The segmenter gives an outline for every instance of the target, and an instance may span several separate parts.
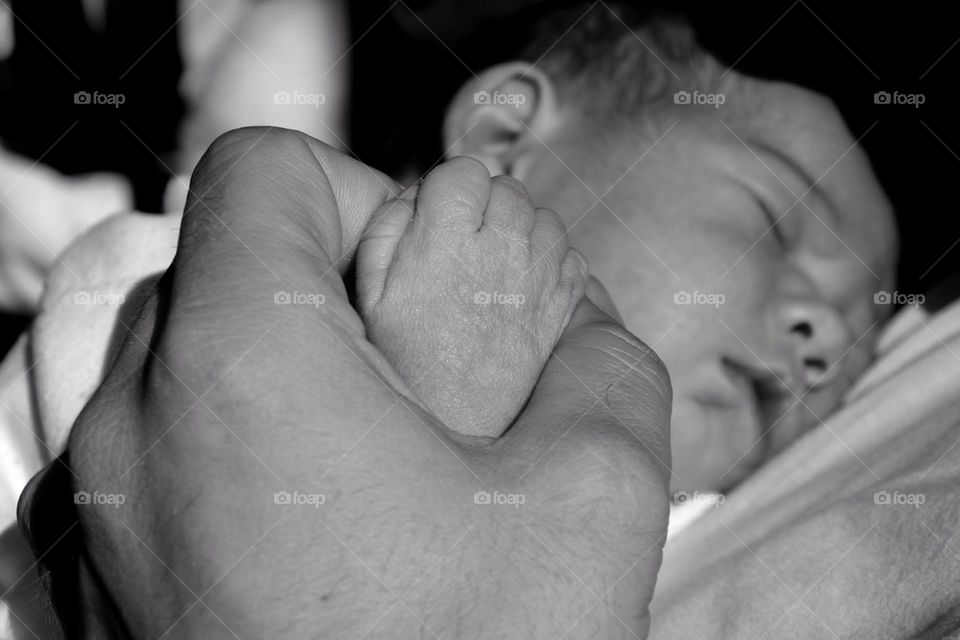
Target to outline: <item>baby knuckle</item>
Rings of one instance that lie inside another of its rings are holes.
[[[456,156],[444,163],[441,167],[455,168],[462,171],[472,173],[476,175],[482,174],[484,177],[489,178],[489,173],[485,165],[480,161],[470,156]]]
[[[542,254],[548,253],[562,259],[569,247],[569,243],[565,227],[558,215],[550,209],[537,208],[534,214],[534,227],[532,237],[535,251]]]
[[[494,176],[491,181],[494,188],[506,189],[512,196],[517,209],[527,212],[533,210],[532,200],[523,184],[517,179],[511,176],[504,175]]]
[[[490,182],[490,176],[485,166],[477,160],[467,157],[456,157],[439,166],[429,173],[425,180],[424,187],[427,192],[433,192],[437,194],[437,203],[441,206],[453,205],[458,202],[468,205],[471,212],[486,204]],[[420,196],[424,195],[423,188]]]
[[[534,212],[533,204],[525,194],[519,194],[514,188],[495,183],[492,188],[490,200],[488,204],[488,211],[492,209],[504,214],[511,222],[510,226],[514,233],[525,239],[533,218]]]
[[[541,207],[536,209],[537,223],[541,225],[546,230],[552,232],[554,235],[562,237],[565,242],[566,236],[566,229],[557,213],[550,209]]]
[[[439,200],[436,204],[445,215],[455,219],[459,219],[466,216],[472,216],[478,213],[480,205],[479,200],[479,194],[465,185],[460,185],[451,193],[445,197]]]

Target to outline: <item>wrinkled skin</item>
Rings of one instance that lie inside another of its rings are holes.
[[[58,568],[78,575],[81,596],[104,607],[84,606],[86,635],[124,627],[134,637],[367,637],[430,637],[643,638],[666,526],[669,456],[670,381],[655,354],[585,298],[572,317],[530,400],[512,429],[492,444],[454,434],[417,404],[385,357],[368,342],[341,280],[369,217],[399,189],[387,178],[301,134],[280,130],[243,129],[214,142],[195,174],[175,260],[148,299],[100,388],[77,421],[68,446],[70,492],[88,491],[95,499],[76,506],[82,539],[78,565]],[[56,462],[30,484],[21,503],[21,523],[36,543],[51,490],[43,481],[63,469]],[[274,304],[278,290],[325,296],[320,304]],[[467,160],[445,165],[452,186],[473,168]],[[307,500],[285,504],[275,496],[284,490]],[[477,491],[493,493],[493,504],[475,504]]]
[[[516,180],[502,175],[492,180],[483,165],[471,159],[458,159],[429,173],[414,199],[390,200],[378,210],[358,249],[357,273],[359,310],[371,342],[377,345],[435,416],[456,432],[474,436],[499,437],[519,413],[587,285],[587,265],[568,245],[564,228],[552,210],[535,210],[524,187]]]

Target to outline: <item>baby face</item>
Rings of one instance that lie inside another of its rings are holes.
[[[524,180],[537,204],[557,210],[568,227],[572,244],[589,260],[591,272],[605,284],[630,330],[653,347],[667,364],[674,389],[672,433],[673,489],[727,489],[766,458],[828,415],[869,361],[875,336],[889,306],[874,304],[873,292],[891,288],[897,247],[891,208],[869,165],[832,104],[813,93],[792,86],[736,78],[754,108],[735,105],[731,94],[723,107],[678,105],[655,135],[618,131],[597,135],[571,125],[528,165]]]

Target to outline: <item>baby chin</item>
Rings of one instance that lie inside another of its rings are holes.
[[[673,469],[671,490],[703,491],[707,490],[722,491],[732,487],[766,458],[768,445],[764,437],[765,430],[755,407],[749,403],[704,393],[689,395],[676,395],[672,424],[672,449]]]
[[[673,463],[672,490],[707,491],[728,491],[772,457],[835,412],[848,385],[845,380],[838,380],[829,386],[803,394],[784,389],[759,388],[746,382],[740,383],[734,393],[730,389],[676,392],[672,424],[672,451]]]

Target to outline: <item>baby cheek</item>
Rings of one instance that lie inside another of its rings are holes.
[[[787,256],[783,251],[759,245],[753,247],[738,245],[729,248],[714,262],[713,267],[718,289],[727,294],[733,304],[743,307],[753,300],[765,300],[775,295],[786,277],[789,268]]]
[[[728,329],[736,333],[737,337],[759,353],[771,356],[784,347],[782,323],[780,317],[783,305],[789,300],[814,298],[819,296],[809,278],[804,275],[783,249],[758,246],[740,257],[735,266],[724,269],[718,279],[718,289],[725,297],[721,316]]]
[[[666,252],[665,260],[673,269],[673,281],[676,287],[708,294],[713,298],[700,297],[700,302],[720,310],[719,318],[741,314],[757,314],[774,294],[788,261],[786,255],[768,232],[765,236],[764,229],[735,220],[696,222],[679,238],[673,238],[682,250]]]

